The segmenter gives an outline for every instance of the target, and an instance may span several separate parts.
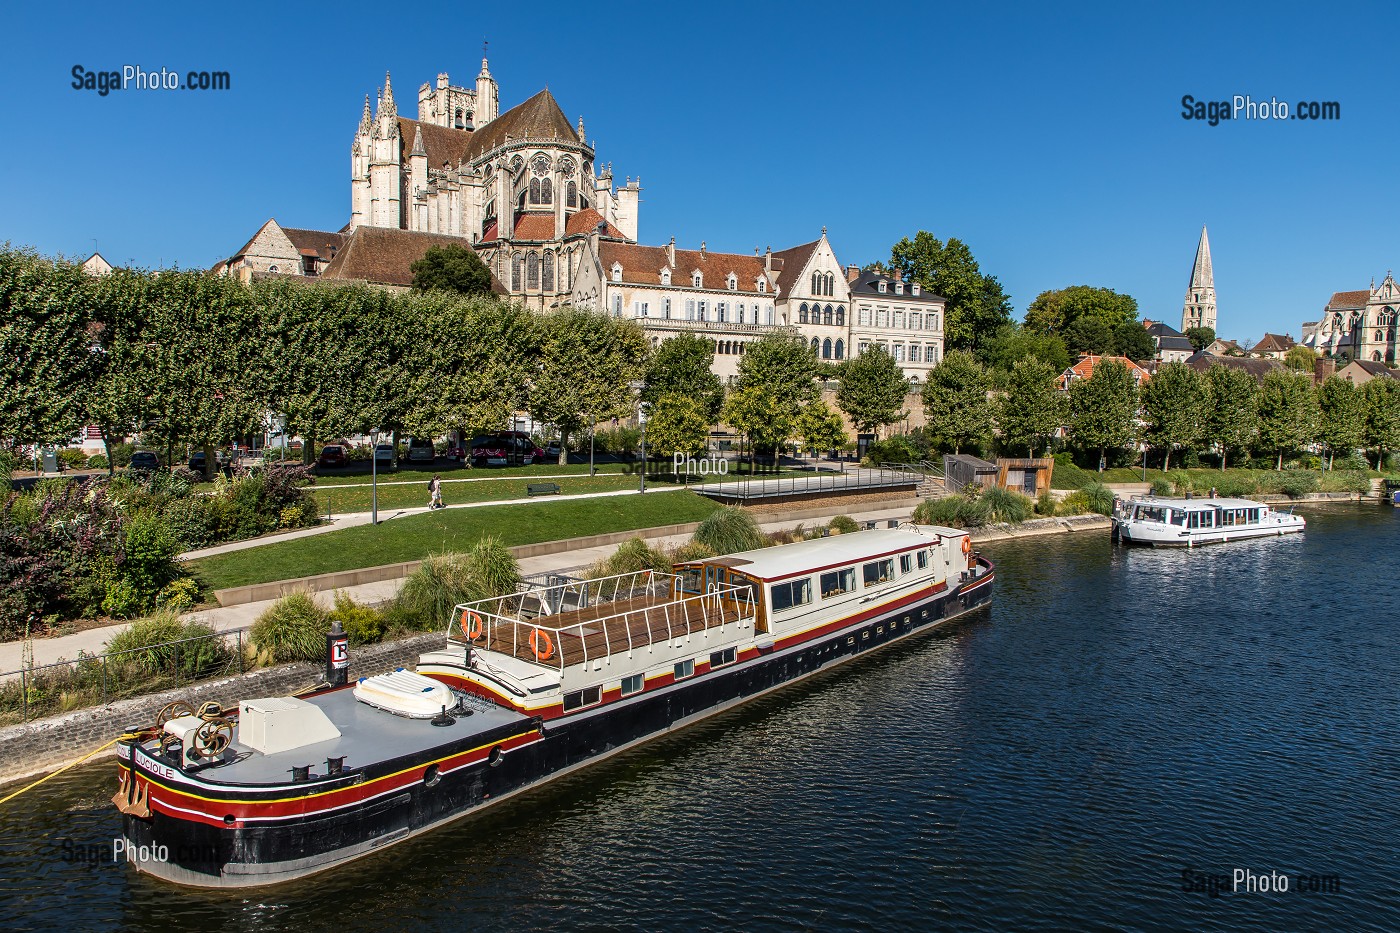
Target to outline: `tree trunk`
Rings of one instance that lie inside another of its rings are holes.
[[[1227,453],[1226,449],[1222,445],[1221,458],[1221,471],[1223,474],[1226,470]]]
[[[1278,451],[1277,470],[1281,472],[1282,468],[1282,451],[1281,447]]]
[[[217,464],[217,459],[214,447],[211,443],[205,442],[202,447],[205,455],[205,477],[206,481],[212,481]]]
[[[1169,471],[1169,467],[1171,450],[1171,446],[1169,445],[1165,452],[1163,471],[1164,474]]]
[[[558,457],[557,465],[564,466],[567,464],[567,442],[570,434],[565,430],[560,428],[560,449]]]
[[[114,476],[114,465],[112,455],[110,438],[109,433],[105,425],[99,427],[102,434],[102,438],[107,457],[109,478]]]

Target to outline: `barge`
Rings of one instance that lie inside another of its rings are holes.
[[[569,580],[455,607],[443,647],[423,654],[417,666],[304,695],[243,700],[236,710],[168,708],[154,727],[118,745],[119,789],[112,800],[122,814],[127,856],[136,869],[177,884],[204,887],[249,887],[292,881],[383,849],[662,735],[971,612],[991,600],[995,569],[960,529],[906,524],[677,564],[670,573],[648,571],[591,580]]]
[[[1112,541],[1153,546],[1190,547],[1251,538],[1280,536],[1304,531],[1306,523],[1302,517],[1289,512],[1279,512],[1260,502],[1236,498],[1176,498],[1144,496],[1116,503],[1112,519]]]

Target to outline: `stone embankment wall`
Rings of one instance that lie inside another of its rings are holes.
[[[1108,517],[1096,514],[1034,519],[1018,524],[1002,524],[990,525],[973,531],[970,538],[976,543],[1016,538],[1029,537],[1075,531],[1099,531],[1111,529],[1111,522]]]
[[[0,729],[0,781],[10,781],[62,767],[131,728],[149,727],[162,707],[174,701],[186,701],[196,708],[210,700],[231,708],[241,699],[262,696],[284,696],[323,682],[324,664],[299,663],[252,671],[244,674],[84,709]],[[435,633],[409,637],[395,642],[352,649],[349,676],[353,679],[416,663],[420,654],[443,645],[443,634]],[[115,746],[102,754],[114,754]]]

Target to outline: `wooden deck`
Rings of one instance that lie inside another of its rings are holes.
[[[537,619],[543,630],[536,644],[543,655],[539,660],[552,666],[559,666],[561,651],[565,667],[603,657],[656,643],[665,644],[666,640],[739,621],[747,608],[734,600],[715,597],[693,598],[678,603],[668,595],[643,595],[567,611]],[[527,639],[535,628],[527,621],[515,625],[498,620],[493,629],[471,643],[478,647],[509,654],[526,661],[538,660]],[[552,654],[545,650],[544,635],[553,644]]]

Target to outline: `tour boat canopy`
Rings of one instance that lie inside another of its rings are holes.
[[[861,531],[774,547],[753,550],[701,561],[687,562],[691,566],[700,565],[725,566],[756,580],[771,581],[798,574],[807,574],[834,566],[842,566],[937,545],[946,539],[958,539],[968,536],[965,530],[929,525],[907,525],[901,528]]]

